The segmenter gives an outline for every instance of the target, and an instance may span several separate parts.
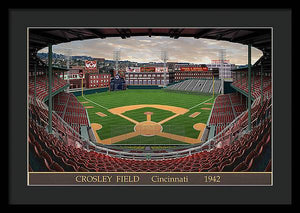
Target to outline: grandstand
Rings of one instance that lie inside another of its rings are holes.
[[[203,143],[172,150],[163,149],[152,152],[146,152],[142,150],[127,151],[121,147],[117,149],[107,146],[93,143],[95,136],[90,130],[91,129],[87,113],[83,106],[72,93],[64,92],[68,85],[64,80],[52,74],[51,64],[46,69],[40,68],[42,74],[36,75],[36,67],[29,70],[30,74],[28,86],[29,90],[28,102],[29,126],[28,144],[29,156],[29,171],[74,172],[218,172],[231,171],[235,172],[256,171],[271,171],[271,133],[272,111],[272,93],[270,71],[269,67],[264,67],[264,75],[259,69],[270,56],[270,42],[267,38],[265,42],[260,41],[256,44],[255,39],[251,39],[252,44],[248,43],[247,37],[251,38],[253,32],[256,38],[261,34],[264,39],[270,32],[266,30],[240,30],[228,29],[227,34],[217,29],[207,30],[204,34],[200,28],[193,33],[184,36],[203,37],[215,38],[252,45],[264,50],[264,56],[254,66],[254,78],[250,79],[251,73],[247,76],[241,71],[238,71],[243,74],[236,74],[232,86],[237,92],[228,94],[221,94],[222,86],[220,79],[189,79],[169,86],[164,90],[172,91],[195,92],[209,94],[215,93],[217,95],[202,139],[206,138]],[[38,59],[35,57],[37,50],[48,45],[50,52],[53,39],[47,40],[47,32],[52,39],[54,34],[58,43],[79,39],[74,34],[67,38],[63,37],[59,40],[60,35],[68,36],[70,30],[62,33],[63,29],[55,30],[32,29],[28,38],[35,38],[30,41],[30,58],[31,64],[38,64]],[[87,29],[77,29],[76,34],[80,33],[80,39],[92,38],[97,35],[104,37],[110,37],[113,30],[107,31],[103,30],[96,33]],[[169,35],[161,29],[152,29],[152,35]],[[132,29],[130,35],[134,35],[134,29]],[[127,36],[125,30],[121,36]],[[35,36],[42,33],[43,37]],[[184,29],[180,33],[184,35]],[[247,68],[244,72],[250,71]],[[139,35],[143,35],[139,30]]]
[[[36,79],[33,78],[35,77],[29,77],[29,95],[33,95],[33,97],[35,92],[37,97],[38,98],[43,100],[47,98],[48,90],[47,92],[48,84],[47,75],[40,75],[40,76],[36,76]],[[67,87],[68,86],[66,82],[59,78],[55,76],[54,77],[53,82],[52,93],[54,94],[60,90]],[[36,83],[36,88],[34,91],[34,86]]]
[[[74,95],[75,94],[62,92],[57,95],[53,97],[54,103],[54,111],[63,119],[75,130],[80,133],[80,127],[83,126],[89,126],[87,114],[85,108],[78,101]]]

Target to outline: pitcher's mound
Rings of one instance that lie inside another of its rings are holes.
[[[143,121],[145,122],[138,123],[134,128],[135,131],[144,136],[152,136],[156,135],[162,131],[162,126],[159,124],[152,121]]]

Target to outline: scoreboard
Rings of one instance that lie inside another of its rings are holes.
[[[155,72],[156,71],[156,67],[140,67],[140,72]]]
[[[208,71],[208,67],[180,67],[180,71]]]

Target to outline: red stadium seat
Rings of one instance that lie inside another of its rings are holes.
[[[59,165],[55,162],[53,162],[51,166],[51,170],[57,172],[64,172],[64,169]]]
[[[252,131],[244,135],[239,135],[238,130],[245,127],[245,123],[247,123],[247,114],[239,120],[226,132],[222,134],[227,142],[221,138],[216,140],[217,143],[221,143],[223,147],[199,153],[192,153],[191,155],[183,157],[176,157],[166,160],[141,160],[124,159],[107,155],[106,152],[101,153],[96,151],[90,151],[80,148],[75,148],[75,142],[80,142],[80,138],[68,131],[68,127],[58,123],[54,113],[53,118],[53,126],[57,134],[64,134],[57,138],[53,135],[49,135],[44,128],[36,125],[34,121],[30,121],[31,133],[29,136],[29,144],[33,143],[35,152],[44,159],[45,164],[49,171],[67,171],[66,167],[72,167],[73,170],[86,172],[91,171],[97,172],[128,171],[136,172],[140,171],[149,172],[156,172],[165,171],[174,172],[178,171],[181,172],[194,171],[192,172],[207,171],[214,172],[221,171],[226,167],[231,168],[235,166],[234,171],[247,171],[251,170],[254,158],[263,151],[259,147],[266,143],[270,143],[270,131],[262,131],[262,134],[268,135],[262,139],[264,142],[258,141],[261,130],[267,129],[271,120],[267,120],[262,126],[255,127]],[[225,112],[232,109],[231,103],[220,99],[220,105],[216,105],[216,112]],[[30,105],[30,109],[34,108],[38,112],[41,119],[46,120],[48,115],[47,110]],[[253,107],[253,111],[252,116],[258,116],[260,107]],[[227,123],[233,118],[232,115],[226,115],[222,121]],[[236,138],[229,143],[228,136],[234,131]],[[66,133],[69,137],[68,143],[70,146],[65,145],[62,141],[65,137]],[[70,107],[76,114],[80,113],[79,107]],[[71,106],[75,106],[74,102],[70,102]],[[39,138],[36,142],[35,137]],[[235,99],[230,96],[231,100]],[[243,159],[246,159],[240,164]],[[71,117],[75,119],[76,116]],[[221,107],[223,103],[224,107]]]

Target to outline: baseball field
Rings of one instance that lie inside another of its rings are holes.
[[[128,89],[128,90],[109,92],[96,93],[77,97],[78,99],[87,110],[89,119],[95,136],[98,143],[107,144],[132,144],[143,145],[148,144],[152,145],[177,144],[189,144],[202,143],[201,138],[211,111],[215,97],[208,95],[190,94],[170,92],[160,89]]]

